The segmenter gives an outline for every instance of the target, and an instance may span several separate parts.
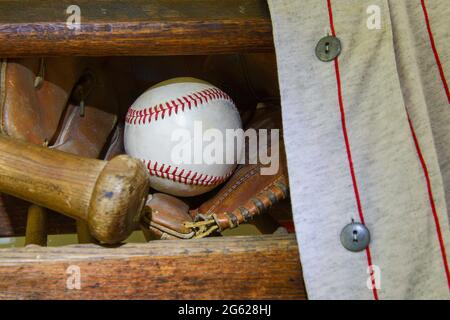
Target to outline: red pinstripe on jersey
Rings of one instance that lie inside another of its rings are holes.
[[[447,280],[450,291],[450,275],[446,252],[442,235],[439,218],[437,212],[434,200],[431,182],[430,179],[428,169],[421,150],[412,122],[410,118],[407,109],[406,111],[407,117],[409,124],[411,132],[412,137],[415,145],[419,160],[421,164],[426,182],[427,189],[429,200],[430,205],[435,223],[436,230],[441,252],[442,257],[443,261],[443,265]]]
[[[439,72],[444,89],[449,105],[450,103],[450,96],[448,84],[444,73],[443,67],[440,60],[439,54],[437,50],[434,38],[432,31],[429,17],[425,2],[425,0],[421,0],[421,4],[424,15],[426,25],[430,41],[430,43],[436,62]],[[444,40],[448,42],[448,39]]]
[[[349,166],[355,197],[357,207],[361,223],[365,225],[364,219],[364,215],[361,203],[357,181],[354,169],[350,144],[347,132],[346,122],[345,111],[342,94],[342,89],[340,73],[339,68],[338,57],[334,61],[336,78],[338,95],[340,113],[341,115],[341,122],[343,134],[346,150]],[[330,28],[333,36],[336,36],[335,27],[334,29],[333,13],[332,9],[331,0],[327,0],[328,4],[328,9],[330,24]],[[372,259],[369,245],[366,249],[367,262],[370,269],[372,266]],[[379,299],[377,290],[375,286],[374,279],[372,279],[373,295],[374,299],[377,300]],[[372,270],[370,276],[372,276],[373,271]]]

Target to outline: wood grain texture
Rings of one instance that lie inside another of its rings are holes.
[[[7,237],[24,236],[26,231],[27,217],[27,211],[30,204],[27,202],[4,194],[0,194],[0,237]],[[75,224],[75,220],[55,212],[48,210],[48,224],[47,235],[74,233],[76,231]]]
[[[126,239],[138,225],[149,187],[148,173],[142,162],[125,155],[120,155],[109,161],[104,161],[84,158],[57,150],[53,150],[0,135],[0,192],[5,193],[53,210],[88,223],[90,232],[96,239],[108,243],[118,243]]]
[[[104,248],[92,244],[86,245],[76,245],[57,248],[44,248],[32,246],[21,249],[4,249],[0,251],[0,299],[7,299],[302,299],[306,298],[295,237],[291,235],[281,236],[229,237],[181,241],[154,241],[147,244],[129,244],[113,249]],[[66,288],[66,282],[69,275],[65,272],[70,265],[79,266],[81,274],[81,290],[70,290]]]
[[[28,209],[28,213],[26,230],[25,241],[25,245],[35,244],[41,246],[47,246],[47,235],[48,215],[45,208],[32,204]]]
[[[76,227],[78,243],[82,244],[93,243],[98,243],[98,242],[91,234],[89,230],[89,225],[85,222],[81,220],[77,220],[76,223]]]
[[[265,0],[233,0],[221,1],[199,0],[102,0],[98,1],[80,0],[75,3],[81,8],[81,25],[79,30],[70,30],[65,23],[70,15],[66,13],[67,8],[74,3],[70,0],[0,0],[0,57],[23,56],[56,56],[79,55],[87,56],[150,55],[181,55],[247,52],[268,52],[274,50],[270,14]]]
[[[106,162],[99,160],[81,158],[67,153],[42,147],[7,137],[0,136],[0,191],[5,193],[53,210],[64,213],[74,218],[87,219],[91,197],[99,175],[105,167]]]

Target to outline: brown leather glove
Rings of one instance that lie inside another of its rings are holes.
[[[288,196],[288,179],[285,154],[281,135],[280,138],[280,161],[279,169],[274,175],[262,175],[260,169],[265,166],[260,163],[240,165],[225,185],[220,189],[218,193],[194,210],[188,210],[187,204],[172,196],[161,194],[154,194],[147,202],[148,213],[144,229],[148,239],[184,239],[204,237],[216,232],[220,232],[226,229],[238,227],[239,224],[251,221],[255,215],[261,214],[272,206]],[[281,117],[279,108],[272,107],[258,108],[249,126],[256,129],[281,129]]]
[[[118,105],[107,76],[100,64],[88,59],[76,58],[31,58],[23,59],[3,60],[1,64],[0,83],[1,92],[0,101],[0,116],[1,124],[0,129],[2,134],[41,145],[45,144],[52,148],[89,157],[98,157],[117,121]]]
[[[109,81],[111,77],[106,73],[107,69],[102,66],[102,61],[84,58],[29,58],[21,59],[2,60],[0,74],[0,129],[2,134],[41,145],[86,157],[97,158],[101,156],[112,132],[116,126],[118,110],[118,99],[114,96],[115,90]],[[33,224],[28,223],[27,228]]]

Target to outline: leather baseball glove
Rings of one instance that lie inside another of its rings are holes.
[[[115,142],[120,134],[120,128],[117,130],[118,99],[114,95],[115,91],[110,82],[106,69],[99,60],[80,58],[29,58],[21,59],[2,60],[0,72],[0,130],[1,134],[22,140],[90,158],[109,157],[121,151],[114,152]],[[35,206],[32,212],[41,216],[38,220],[43,220],[44,211],[37,211]],[[110,152],[104,151],[109,140],[113,142]],[[33,224],[28,223],[27,228],[33,228]]]
[[[147,202],[147,213],[143,228],[148,240],[155,239],[183,239],[200,238],[214,234],[250,221],[257,215],[264,213],[272,206],[288,196],[288,178],[284,148],[281,134],[280,137],[280,144],[274,143],[279,150],[279,168],[274,174],[266,175],[261,174],[261,168],[266,167],[259,160],[254,164],[248,164],[240,165],[225,185],[214,195],[194,210],[189,210],[189,206],[181,200],[166,194],[157,193],[152,195]],[[256,129],[281,129],[281,117],[279,108],[261,105],[257,109],[248,127]],[[254,154],[249,154],[249,158],[256,158]],[[247,152],[251,149],[247,147]]]

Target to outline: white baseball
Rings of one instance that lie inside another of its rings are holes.
[[[202,131],[213,128],[219,130],[225,138],[225,129],[241,129],[242,125],[239,114],[231,98],[225,93],[213,85],[197,79],[189,78],[176,78],[161,83],[149,89],[140,96],[129,109],[126,118],[124,141],[126,153],[143,161],[149,171],[151,187],[159,191],[178,196],[195,196],[211,190],[226,180],[232,173],[237,164],[225,163],[214,163],[210,164],[200,163],[174,163],[172,150],[181,142],[174,140],[173,133],[177,130],[182,129],[194,133],[194,123],[202,123]],[[182,143],[195,152],[194,144],[203,143],[194,135]],[[224,144],[223,154],[235,151],[235,145]],[[237,160],[242,150],[237,150]]]

